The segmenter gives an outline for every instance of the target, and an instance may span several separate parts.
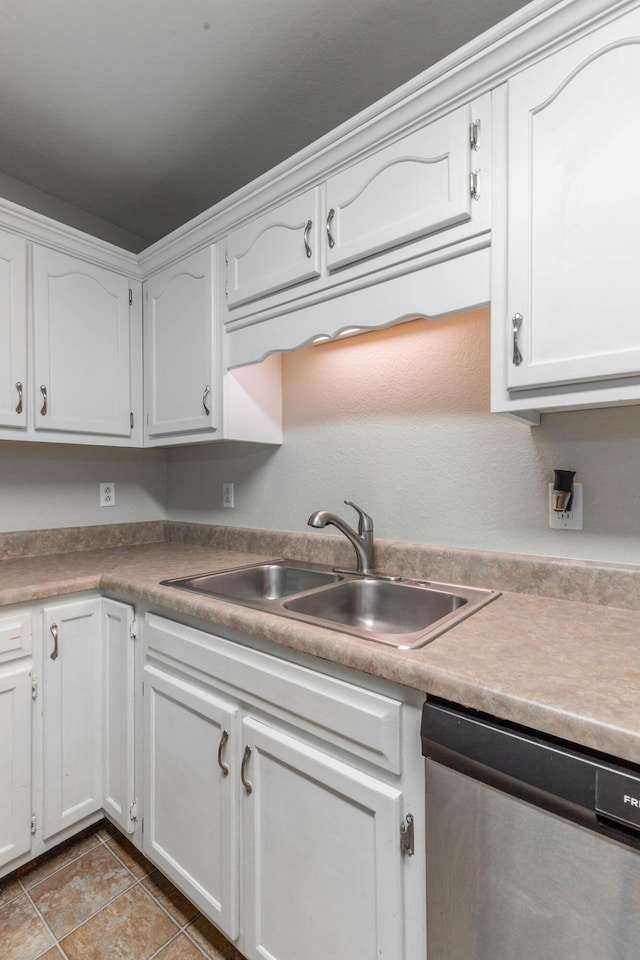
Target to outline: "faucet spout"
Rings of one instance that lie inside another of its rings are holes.
[[[324,510],[315,511],[308,519],[308,525],[318,529],[331,525],[335,526],[352,544],[356,552],[357,563],[356,572],[366,574],[372,572],[373,552],[373,519],[349,500],[344,503],[354,507],[359,515],[358,531],[355,530],[337,514]]]

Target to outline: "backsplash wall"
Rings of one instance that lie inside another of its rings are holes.
[[[331,509],[348,518],[352,511],[341,502],[348,498],[360,504],[374,517],[377,536],[383,539],[640,564],[640,414],[637,407],[546,414],[540,427],[531,428],[489,412],[489,309],[484,309],[439,321],[422,320],[340,341],[318,345],[283,357],[285,441],[281,448],[223,443],[168,451],[168,515],[170,519],[273,529],[304,530],[312,509]],[[547,527],[547,485],[556,467],[576,470],[584,493],[584,531],[549,531]],[[235,482],[235,509],[222,509],[222,482]]]
[[[135,450],[77,445],[7,441],[0,441],[0,532],[107,524],[164,519],[166,514],[166,453],[161,450]],[[99,504],[99,482],[116,482],[116,502],[113,507],[101,508]]]
[[[319,345],[284,357],[285,442],[281,448],[224,443],[162,451],[0,441],[0,531],[169,519],[311,532],[305,523],[312,509],[327,508],[348,517],[352,511],[341,503],[345,497],[361,504],[374,517],[377,536],[384,539],[640,564],[640,408],[632,407],[549,414],[533,429],[489,413],[489,318],[487,309],[440,321],[420,321],[338,342]],[[546,486],[554,467],[575,469],[584,491],[584,532],[550,531],[547,526]],[[115,508],[98,507],[98,482],[109,480],[118,484]],[[222,509],[222,482],[235,482],[235,510]]]

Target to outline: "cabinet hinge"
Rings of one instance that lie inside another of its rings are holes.
[[[38,681],[36,678],[32,678],[32,684],[31,682],[32,690],[32,700],[35,701],[38,695]]]
[[[130,412],[130,428],[133,428],[134,426],[134,416],[133,412]]]
[[[400,848],[402,853],[412,857],[415,853],[414,838],[414,816],[410,813],[406,815],[405,819],[400,826]]]
[[[136,639],[138,635],[137,630],[138,630],[137,619],[133,618],[130,622],[129,627],[129,635],[131,639]]]
[[[131,306],[133,302],[133,293],[131,287],[129,290],[129,305]]]
[[[137,798],[130,803],[129,814],[129,818],[133,821],[137,820],[138,812],[138,803]]]
[[[37,821],[36,812],[34,811],[31,816],[30,821],[30,830],[31,834],[35,834],[36,832]]]
[[[480,200],[480,170],[474,170],[470,175],[470,194],[473,200]]]
[[[469,136],[471,149],[475,151],[479,150],[480,144],[480,135],[481,121],[479,120],[470,123],[470,127]]]

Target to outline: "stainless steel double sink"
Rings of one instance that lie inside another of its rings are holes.
[[[162,584],[206,595],[403,649],[421,647],[498,596],[498,591],[436,582],[389,578],[336,571],[324,566],[279,559],[221,571],[165,580]]]

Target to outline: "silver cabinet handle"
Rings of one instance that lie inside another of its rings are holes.
[[[229,738],[228,730],[223,730],[219,744],[217,757],[219,766],[224,777],[228,776],[230,771],[229,766],[223,762],[222,756],[224,748]]]
[[[519,332],[523,321],[523,315],[517,312],[512,318],[513,336],[513,355],[512,359],[513,365],[518,366],[522,363],[523,357],[519,348],[518,341]]]
[[[208,417],[210,414],[210,408],[207,407],[206,401],[209,395],[210,391],[210,386],[206,384],[204,391],[203,390],[202,402],[205,413]]]
[[[54,642],[54,646],[52,651],[50,655],[50,660],[57,660],[59,651],[58,646],[58,627],[55,623],[50,626],[50,632],[53,638]]]
[[[21,414],[23,410],[23,386],[22,382],[18,381],[15,385],[18,395],[18,403],[15,409],[16,414]]]
[[[312,250],[309,243],[309,238],[310,232],[312,228],[312,220],[308,219],[305,225],[304,232],[304,243],[306,254],[308,259],[312,257]]]
[[[48,407],[47,389],[46,385],[41,385],[40,389],[42,394],[43,400],[43,404],[40,412],[42,416],[46,416]]]
[[[251,756],[251,749],[247,744],[244,751],[241,767],[241,780],[247,794],[250,795],[253,789],[252,785],[246,777],[246,771],[247,765]]]
[[[326,227],[327,236],[329,248],[333,248],[335,245],[335,240],[332,234],[332,228],[333,222],[335,215],[335,209],[331,208],[327,216]]]

